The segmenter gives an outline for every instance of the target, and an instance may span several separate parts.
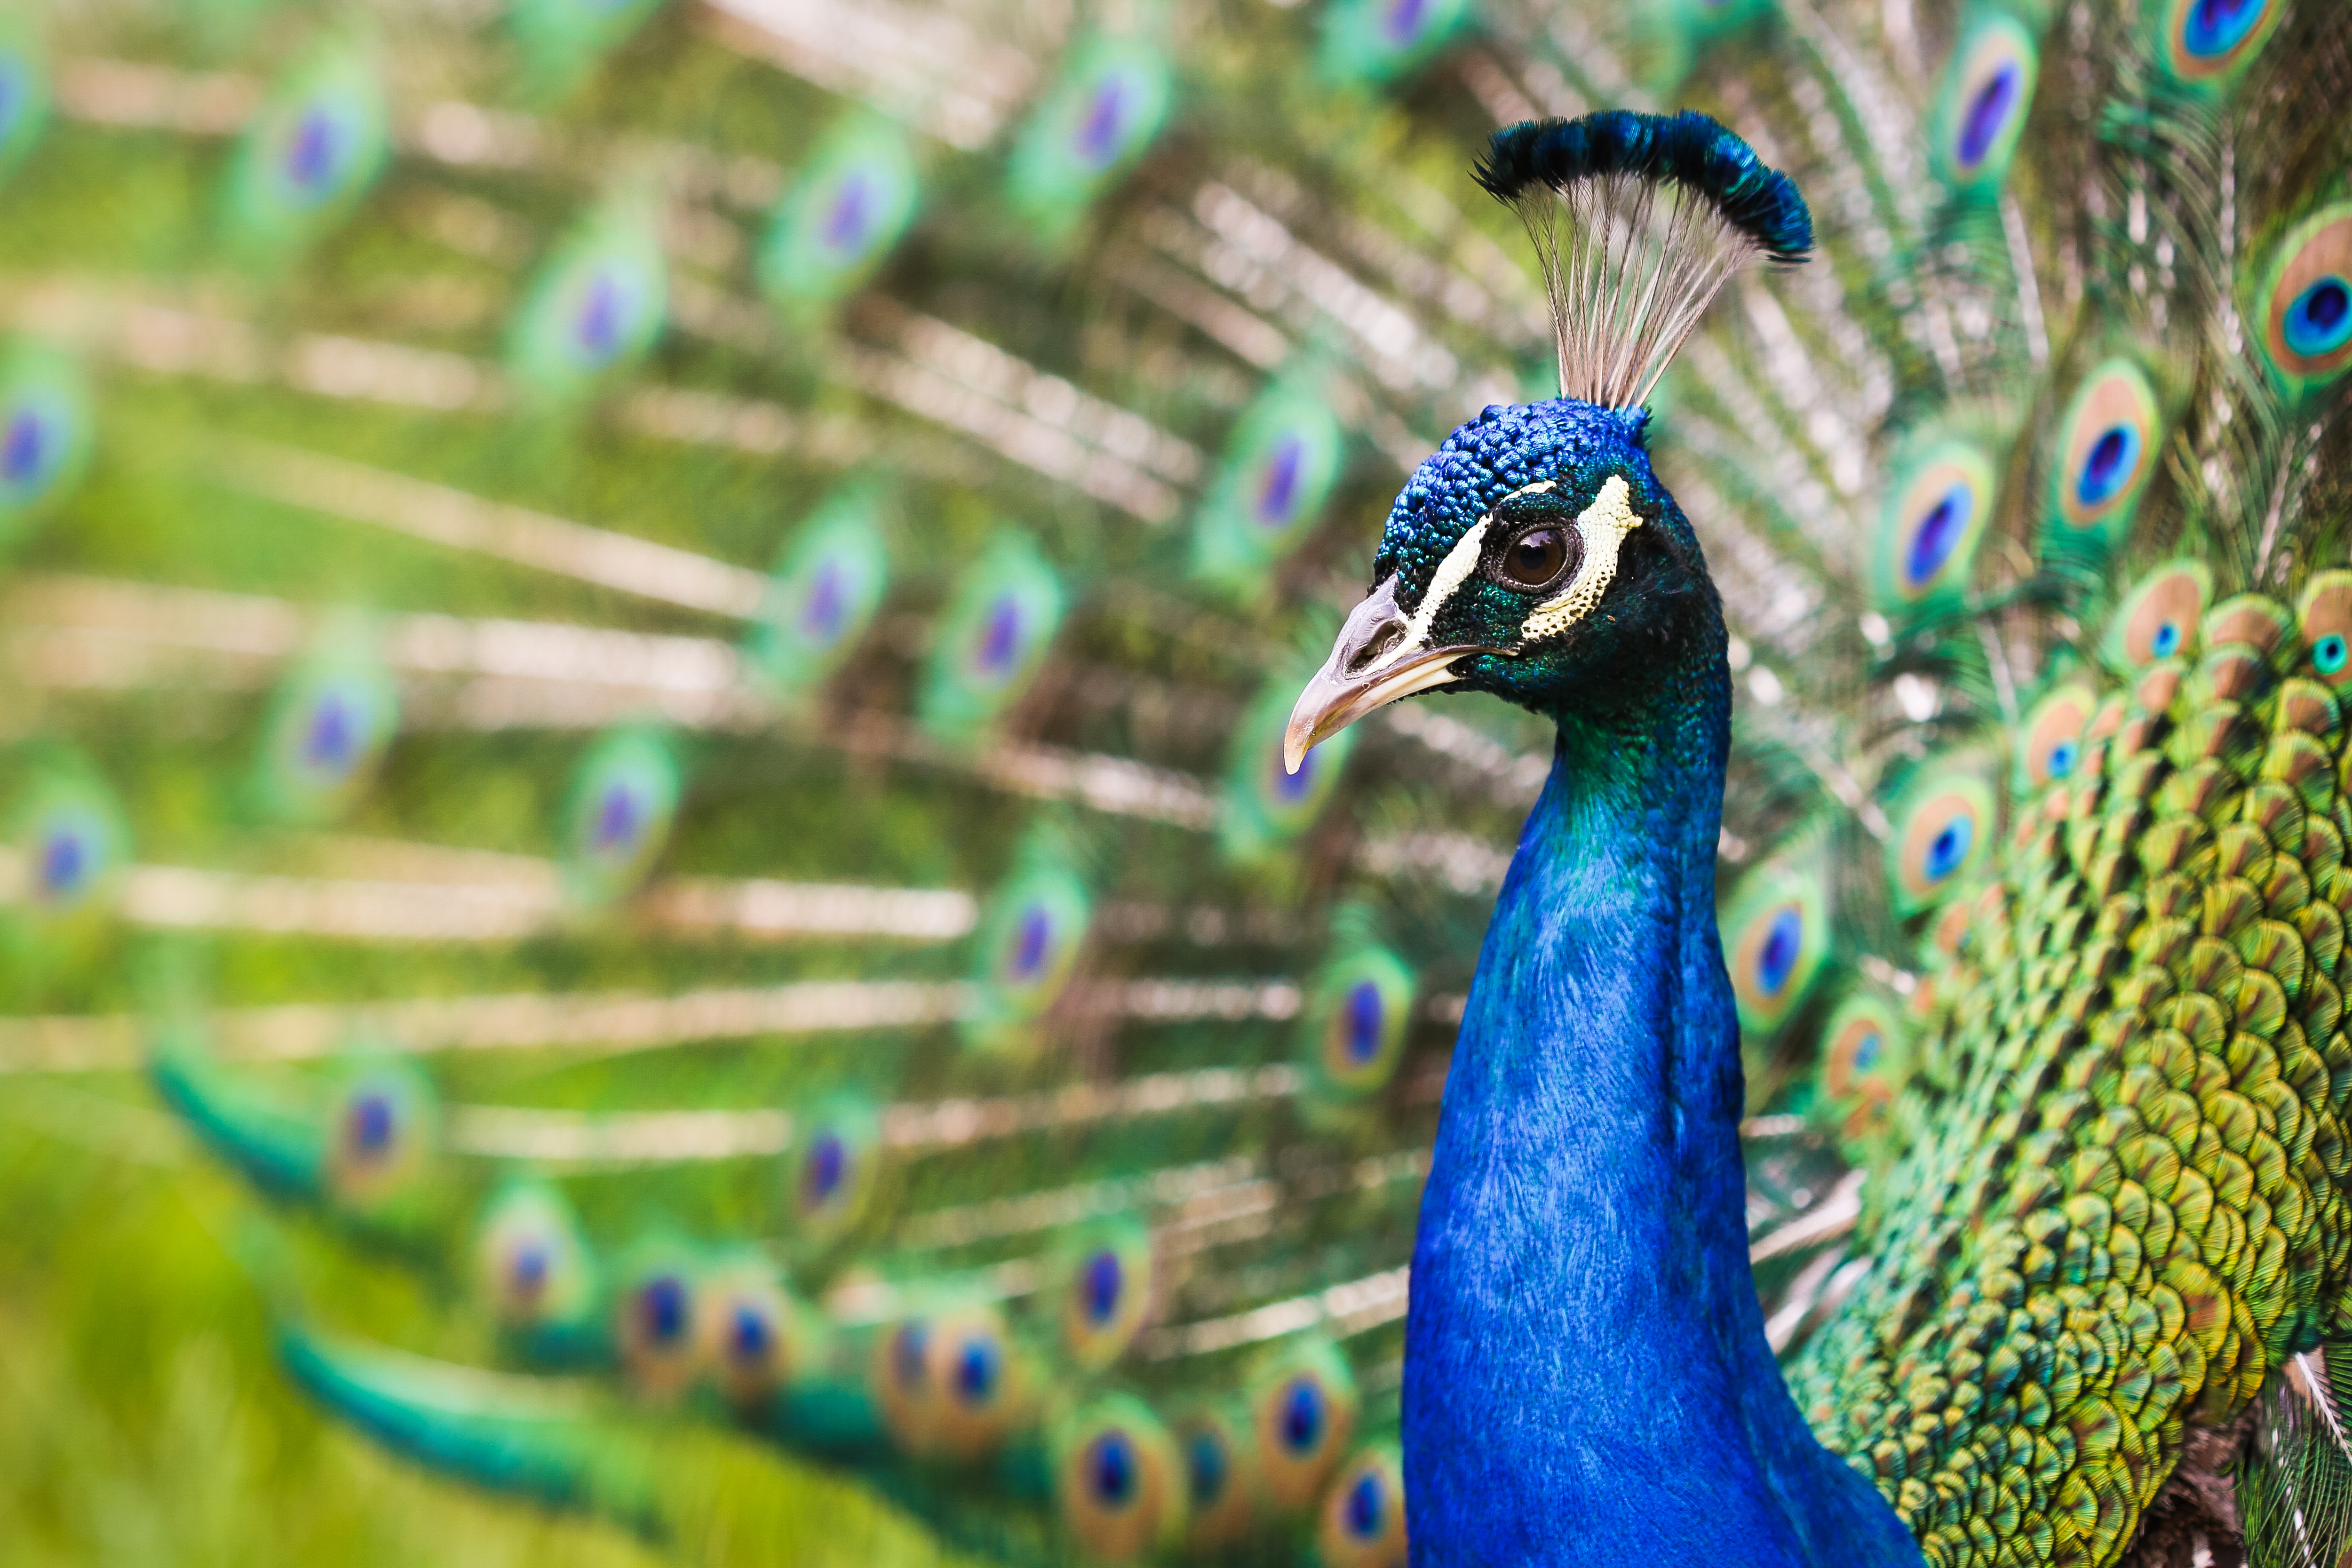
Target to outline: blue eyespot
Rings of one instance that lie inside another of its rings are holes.
[[[1924,871],[1929,882],[1940,881],[1952,874],[1966,859],[1973,842],[1974,824],[1972,817],[1964,814],[1951,819],[1929,844]]]
[[[638,836],[646,816],[645,805],[637,792],[626,782],[617,782],[609,786],[600,803],[593,831],[593,845],[599,851],[610,853],[627,849]]]
[[[991,606],[972,658],[975,672],[984,678],[1000,680],[1011,673],[1021,650],[1022,617],[1020,601],[1013,593],[1001,594]]]
[[[1855,1074],[1866,1073],[1875,1065],[1884,1049],[1884,1036],[1874,1031],[1864,1036],[1853,1051],[1851,1068]]]
[[[730,1343],[730,1353],[736,1360],[755,1363],[764,1359],[772,1342],[771,1327],[764,1316],[750,1305],[739,1305],[733,1315]]]
[[[389,1097],[380,1093],[370,1093],[357,1097],[348,1111],[348,1125],[352,1148],[357,1153],[370,1157],[381,1155],[391,1143],[395,1126],[395,1112]]]
[[[1381,1532],[1386,1509],[1385,1490],[1378,1474],[1368,1473],[1360,1477],[1349,1492],[1346,1502],[1346,1523],[1349,1531],[1360,1539],[1374,1539]]]
[[[1110,1322],[1118,1310],[1123,1282],[1123,1272],[1117,1253],[1106,1250],[1095,1254],[1087,1261],[1081,1281],[1085,1313],[1089,1321],[1098,1325]]]
[[[893,1339],[891,1358],[894,1375],[900,1388],[912,1391],[920,1387],[927,1376],[928,1331],[921,1323],[908,1323],[899,1328]]]
[[[1417,38],[1428,18],[1431,7],[1427,0],[1391,0],[1381,19],[1383,37],[1392,46],[1402,47],[1411,44]]]
[[[1966,484],[1953,486],[1918,524],[1906,558],[1905,570],[1907,582],[1915,588],[1925,584],[1933,579],[1950,558],[1966,533],[1974,508],[1974,496]]]
[[[2225,55],[2241,43],[2260,21],[2267,8],[2267,0],[2193,0],[2184,19],[2180,41],[2188,53],[2202,59]]]
[[[1321,1390],[1313,1381],[1303,1378],[1293,1381],[1283,1393],[1280,1417],[1280,1435],[1285,1445],[1296,1453],[1311,1453],[1319,1443],[1325,1428],[1325,1408]]]
[[[1223,1445],[1212,1432],[1201,1431],[1192,1436],[1187,1446],[1190,1498],[1195,1508],[1204,1508],[1212,1504],[1223,1493],[1229,1476],[1228,1458]]]
[[[1001,1366],[1001,1356],[996,1347],[986,1340],[974,1339],[962,1345],[956,1367],[955,1388],[961,1400],[967,1405],[983,1404],[992,1395],[997,1386]]]
[[[821,231],[823,242],[828,250],[852,257],[863,251],[873,237],[881,203],[877,184],[865,169],[849,171],[834,195]]]
[[[355,704],[341,693],[330,691],[322,695],[305,734],[302,753],[306,765],[334,775],[347,772],[358,755],[365,719]]]
[[[1360,983],[1349,993],[1346,1004],[1346,1049],[1349,1061],[1359,1065],[1369,1063],[1377,1056],[1382,1043],[1383,1008],[1380,989],[1374,982],[1368,980]]]
[[[829,647],[840,636],[846,619],[848,594],[840,563],[829,560],[817,564],[802,611],[802,629],[809,641],[821,647]]]
[[[1293,521],[1302,489],[1301,480],[1307,454],[1306,438],[1297,431],[1284,431],[1269,458],[1253,509],[1255,521],[1268,529],[1285,528]]]
[[[2054,779],[2065,777],[2072,773],[2079,758],[2079,750],[2073,741],[2063,741],[2052,748],[2048,755],[2046,769],[2049,777]]]
[[[2313,647],[2313,659],[2315,669],[2322,675],[2334,675],[2343,670],[2352,654],[2352,648],[2348,648],[2346,637],[2340,634],[2331,634],[2320,638]]]
[[[1134,127],[1139,97],[1138,86],[1126,72],[1115,72],[1097,85],[1076,128],[1072,149],[1080,163],[1093,170],[1108,168],[1125,150]]]
[[[16,411],[9,418],[5,438],[0,438],[0,481],[12,490],[26,492],[40,488],[61,464],[67,444],[62,432],[45,409],[26,406]]]
[[[1958,163],[1966,170],[1981,163],[2000,138],[2020,100],[2021,72],[2017,63],[2006,60],[1978,88],[1966,110],[1957,145]]]
[[[53,902],[67,901],[83,890],[98,860],[97,849],[76,824],[54,828],[43,841],[38,865],[38,880],[44,897]]]
[[[509,1267],[509,1283],[517,1295],[527,1300],[535,1299],[546,1286],[551,1268],[551,1259],[545,1247],[531,1242],[520,1247],[513,1256]]]
[[[2181,628],[2177,622],[2166,621],[2158,625],[2151,638],[2149,646],[2152,656],[2158,658],[2168,658],[2179,650],[2182,639]]]
[[[2291,301],[2284,316],[2283,332],[2287,347],[2295,354],[2315,358],[2330,354],[2352,341],[2352,288],[2342,276],[2330,273],[2312,282]]]
[[[2089,452],[2076,484],[2077,500],[2086,508],[2104,503],[2126,486],[2137,472],[2141,442],[2139,432],[2126,425],[2116,425],[2101,433]]]
[[[1024,984],[1037,979],[1045,970],[1049,957],[1054,929],[1051,912],[1042,905],[1032,905],[1022,913],[1008,966],[1011,977],[1016,983]]]
[[[638,1303],[639,1322],[646,1338],[656,1345],[673,1344],[686,1333],[688,1315],[688,1298],[685,1283],[676,1277],[663,1276],[647,1282],[640,1290]]]
[[[1086,1466],[1087,1479],[1098,1501],[1118,1508],[1131,1500],[1138,1485],[1138,1458],[1130,1439],[1122,1432],[1103,1433],[1094,1443]]]
[[[353,140],[351,128],[339,118],[331,105],[318,105],[304,113],[289,140],[282,166],[285,176],[304,205],[316,205],[335,195],[348,163]]]
[[[847,1151],[842,1140],[833,1133],[824,1133],[815,1140],[803,1164],[803,1184],[804,1201],[809,1206],[820,1205],[834,1196],[843,1184],[848,1162]]]
[[[614,360],[633,337],[644,303],[642,283],[627,271],[601,267],[589,277],[572,322],[573,341],[588,368],[599,369]]]
[[[1787,986],[1801,954],[1804,927],[1801,912],[1792,907],[1776,912],[1757,960],[1757,985],[1766,996],[1776,996]]]

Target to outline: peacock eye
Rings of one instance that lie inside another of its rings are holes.
[[[1560,577],[1580,552],[1574,534],[1558,524],[1543,524],[1531,528],[1512,539],[1505,548],[1498,565],[1503,577],[1510,585],[1531,590],[1544,589]]]

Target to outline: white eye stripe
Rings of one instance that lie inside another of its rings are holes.
[[[1613,579],[1619,546],[1625,533],[1642,523],[1630,506],[1630,487],[1621,476],[1612,476],[1575,524],[1584,545],[1583,561],[1565,593],[1538,606],[1522,626],[1522,639],[1553,634],[1589,613]],[[1362,668],[1360,674],[1371,674],[1428,647],[1435,617],[1476,569],[1495,512],[1491,510],[1460,538],[1437,567],[1402,639],[1384,656]],[[1520,497],[1550,493],[1559,482],[1546,479],[1521,487],[1498,500],[1496,510]]]
[[[1484,538],[1495,517],[1492,510],[1465,532],[1442,562],[1410,623],[1409,636],[1391,658],[1400,658],[1409,651],[1426,647],[1436,616],[1475,570],[1482,552]],[[1496,503],[1496,510],[1519,497],[1547,493],[1558,488],[1557,479],[1538,480],[1513,491]]]
[[[1565,591],[1536,607],[1520,627],[1522,641],[1557,635],[1587,615],[1597,605],[1616,574],[1620,548],[1625,536],[1643,523],[1630,505],[1630,487],[1622,476],[1611,476],[1590,506],[1574,521],[1584,547],[1578,571]]]
[[[1491,513],[1465,532],[1436,570],[1421,604],[1411,619],[1407,647],[1426,647],[1436,615],[1477,565],[1483,547],[1483,540],[1491,521]]]

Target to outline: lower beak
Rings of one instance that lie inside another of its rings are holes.
[[[1409,634],[1409,621],[1395,606],[1393,578],[1355,608],[1343,626],[1329,658],[1307,684],[1293,710],[1285,733],[1284,758],[1286,772],[1296,774],[1309,749],[1371,711],[1404,697],[1455,680],[1452,666],[1462,658],[1492,650],[1466,646],[1416,650],[1398,658],[1381,659],[1376,650],[1393,646]]]

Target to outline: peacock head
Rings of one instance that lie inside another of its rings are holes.
[[[1668,678],[1676,647],[1701,634],[1712,593],[1692,527],[1654,473],[1643,441],[1647,413],[1567,398],[1529,405],[1493,406],[1457,430],[1416,472],[1392,507],[1373,567],[1374,587],[1347,617],[1329,658],[1299,699],[1286,738],[1286,762],[1295,769],[1307,749],[1365,714],[1402,697],[1441,687],[1492,692],[1541,713],[1616,704]]]
[[[1518,209],[1537,244],[1554,313],[1562,398],[1533,405],[1486,408],[1421,465],[1391,509],[1375,561],[1371,591],[1347,618],[1329,658],[1301,695],[1286,734],[1286,763],[1294,772],[1313,744],[1387,703],[1433,688],[1487,691],[1554,717],[1623,705],[1665,688],[1696,640],[1722,635],[1696,535],[1650,464],[1643,403],[1722,284],[1750,262],[1796,263],[1811,247],[1811,218],[1795,187],[1734,134],[1706,116],[1612,112],[1520,125],[1496,133],[1476,177],[1488,191]]]

